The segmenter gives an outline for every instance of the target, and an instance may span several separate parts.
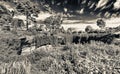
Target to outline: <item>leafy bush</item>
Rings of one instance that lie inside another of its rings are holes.
[[[85,31],[89,33],[90,32],[92,32],[93,28],[91,26],[87,26],[85,29]]]
[[[0,46],[1,48],[0,49],[5,49],[9,50],[13,49],[14,50],[18,50],[16,49],[20,47],[20,43],[21,43],[19,39],[18,40],[17,36],[9,32],[5,33],[4,31],[2,34],[1,32],[0,41]]]
[[[51,16],[45,19],[44,23],[45,23],[48,28],[53,29],[60,28],[61,25],[63,20],[62,19],[61,15],[57,15],[55,16]]]
[[[101,18],[97,20],[97,26],[101,27],[99,28],[104,28],[106,25],[105,21]]]
[[[39,67],[38,70],[40,67],[40,70],[45,71],[46,71],[50,68],[53,63],[53,59],[50,57],[46,57],[42,58],[39,62],[39,66],[38,64]]]

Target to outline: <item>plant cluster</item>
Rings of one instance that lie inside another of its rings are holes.
[[[31,59],[33,67],[32,70],[33,68],[32,72],[35,74],[39,73],[44,74],[76,74],[88,74],[93,73],[97,74],[110,73],[118,74],[119,72],[120,60],[118,58],[120,53],[119,46],[105,44],[101,42],[93,42],[92,40],[91,44],[87,44],[71,45],[67,45],[58,49],[52,49],[52,51],[48,51],[44,50],[37,51],[30,55],[29,56],[30,60]],[[35,72],[34,70],[35,68]]]

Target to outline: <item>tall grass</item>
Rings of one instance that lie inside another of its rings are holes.
[[[45,49],[40,48],[38,51],[38,49],[32,53],[27,55],[22,56],[17,56],[10,54],[5,57],[6,56],[0,56],[0,58],[3,58],[3,60],[0,60],[0,74],[119,74],[120,62],[119,58],[120,56],[120,47],[113,44],[106,44],[102,42],[97,42],[93,41],[89,44],[88,43],[84,44],[70,44],[63,46],[55,47],[51,48],[47,48],[47,46]],[[9,56],[10,55],[12,56]],[[6,58],[7,57],[9,58]]]
[[[21,61],[17,56],[16,59],[12,60],[14,59],[9,60],[9,62],[2,62],[1,60],[0,65],[0,74],[31,74],[31,65],[30,61],[26,58],[22,58]],[[18,59],[19,59],[19,60],[18,61]]]
[[[119,74],[119,72],[118,68],[120,68],[120,62],[119,58],[120,56],[120,47],[113,44],[109,45],[102,42],[97,42],[93,41],[89,44],[88,43],[84,44],[69,44],[65,46],[59,47],[54,48],[50,50],[48,48],[48,51],[42,49],[39,51],[34,52],[32,55],[29,55],[29,59],[32,60],[34,60],[35,61],[31,63],[33,68],[35,68],[34,74],[67,74],[113,74]]]

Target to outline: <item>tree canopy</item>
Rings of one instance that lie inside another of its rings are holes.
[[[92,16],[92,14],[96,15],[100,14],[100,16],[104,16],[109,17],[113,15],[114,14],[116,14],[116,16],[120,15],[120,7],[119,9],[120,5],[116,10],[115,6],[116,8],[116,4],[119,4],[115,2],[117,2],[117,0],[35,0],[39,3],[41,3],[42,2],[48,4],[52,7],[58,7],[62,8],[66,7],[68,9],[73,11],[78,10],[84,10],[84,14],[91,14]]]

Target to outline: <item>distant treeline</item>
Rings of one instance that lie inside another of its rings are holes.
[[[85,5],[83,6],[87,6],[89,2],[90,3],[97,3],[99,1],[97,0],[35,0],[33,1],[43,2],[54,5],[56,5],[56,4],[66,6],[66,5],[79,6],[79,7]],[[58,4],[58,3],[59,3],[60,4]]]
[[[115,2],[116,4],[116,0],[112,0],[106,1],[106,2],[105,6],[104,4],[102,8],[101,6],[100,8],[97,6],[101,0],[33,0],[40,3],[43,2],[52,6],[52,5],[56,6],[54,5],[58,6],[56,7],[60,6],[64,8],[65,7],[69,9],[76,10],[76,9],[79,10],[83,9],[85,14],[86,12],[88,15],[88,13],[96,15],[95,14],[97,15],[100,14],[102,16],[107,16],[108,17],[113,15],[113,14],[117,16],[120,14],[120,9],[115,9],[114,6]],[[101,4],[101,5],[105,3],[104,2],[102,3]]]
[[[117,6],[118,8],[116,9],[115,5],[119,3],[119,1],[117,0],[29,0],[27,1],[32,1],[40,4],[44,3],[43,4],[42,6],[47,4],[51,7],[53,7],[53,9],[66,8],[70,11],[82,10],[85,15],[88,14],[92,15],[105,16],[105,17],[118,16],[120,15],[120,7],[118,4]],[[11,2],[16,0],[2,0],[5,1],[11,1]],[[23,0],[19,0],[17,1],[21,1]],[[26,1],[28,0],[24,0],[22,1]],[[55,8],[56,7],[58,8]]]

